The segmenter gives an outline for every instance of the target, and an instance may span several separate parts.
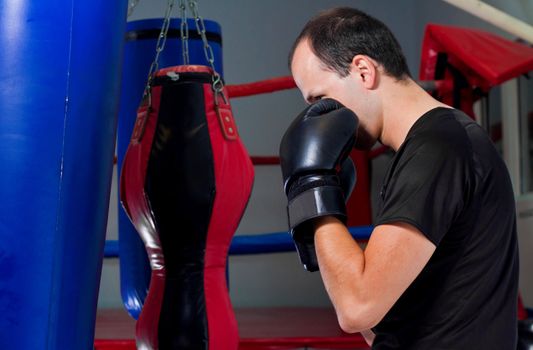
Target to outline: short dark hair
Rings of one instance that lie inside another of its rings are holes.
[[[354,56],[360,54],[365,55],[375,60],[383,66],[387,74],[400,80],[411,76],[405,57],[399,44],[390,30],[384,23],[357,9],[346,7],[338,7],[321,12],[307,23],[295,41],[289,55],[289,70],[292,63],[295,49],[302,40],[308,39],[312,51],[327,67],[337,72],[342,78],[349,74],[349,67]]]

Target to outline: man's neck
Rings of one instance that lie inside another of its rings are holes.
[[[438,101],[431,96],[413,81],[410,78],[408,81],[398,82],[391,79],[384,85],[383,96],[383,125],[381,137],[381,142],[397,151],[405,140],[410,129],[417,120],[428,111],[437,107],[450,107]]]

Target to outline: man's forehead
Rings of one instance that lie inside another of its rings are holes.
[[[302,39],[298,44],[295,49],[291,65],[291,70],[301,70],[304,68],[312,68],[320,62],[314,53],[311,49],[308,39]]]
[[[308,40],[304,39],[297,46],[295,50],[291,66],[293,77],[304,98],[308,97],[312,94],[316,84],[315,80],[317,80],[317,73],[323,70],[322,67],[321,62],[311,49],[309,45]]]

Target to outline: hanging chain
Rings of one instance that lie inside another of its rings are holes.
[[[179,3],[181,18],[180,32],[181,38],[182,51],[183,61],[183,65],[189,65],[189,51],[188,47],[189,31],[186,13],[186,9],[187,9],[186,5],[185,0],[180,0]]]
[[[215,93],[215,103],[218,107],[218,95],[221,95],[225,103],[228,103],[226,96],[223,92],[224,84],[219,73],[216,70],[214,64],[214,54],[207,38],[205,24],[203,19],[199,14],[196,0],[189,0],[189,6],[195,21],[196,28],[202,40],[205,57],[213,72],[212,83],[212,88]],[[145,88],[144,95],[148,97],[148,106],[151,107],[151,91],[152,83],[156,73],[159,68],[159,57],[165,46],[170,23],[171,15],[176,0],[168,0],[167,8],[161,30],[156,45],[156,54],[149,70],[147,81]],[[189,30],[186,15],[186,7],[185,0],[179,0],[181,20],[180,30],[182,46],[183,64],[188,66],[189,62],[189,52],[188,48]],[[133,11],[133,10],[140,0],[132,0],[128,8]]]
[[[219,74],[216,70],[214,66],[214,54],[212,49],[207,39],[206,32],[205,24],[203,18],[199,15],[196,1],[190,0],[189,5],[190,8],[195,21],[196,27],[197,30],[202,39],[205,57],[209,64],[213,72],[212,87],[216,95],[221,95],[225,103],[228,103],[225,95],[223,92],[224,85],[221,78]],[[215,102],[218,106],[218,99],[215,95]]]
[[[140,0],[129,0],[128,5],[127,17],[129,18],[133,13]]]
[[[168,0],[168,3],[164,19],[160,33],[157,41],[156,48],[156,54],[154,60],[151,65],[149,70],[146,87],[145,88],[145,96],[147,93],[149,100],[149,106],[151,106],[151,87],[153,79],[156,73],[159,68],[159,57],[165,46],[167,35],[169,29],[172,10],[174,6],[175,0]]]

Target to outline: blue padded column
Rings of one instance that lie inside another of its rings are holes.
[[[123,158],[128,146],[136,117],[136,111],[141,100],[149,68],[154,58],[157,39],[162,25],[162,19],[150,19],[128,22],[127,29],[123,69],[122,88],[120,102],[117,147],[119,177]],[[119,205],[119,253],[120,259],[121,293],[124,304],[130,315],[137,319],[141,311],[143,303],[147,293],[151,272],[143,243],[128,218],[120,204]],[[183,64],[180,34],[180,19],[173,19],[170,24],[166,45],[160,56],[159,68]],[[204,52],[203,45],[197,33],[194,19],[188,19],[189,33],[189,64],[208,65]],[[207,36],[215,58],[215,67],[222,76],[222,54],[221,31],[220,25],[213,21],[205,20]]]
[[[0,349],[92,349],[97,300],[103,253],[113,161],[123,43],[126,20],[127,0],[92,0],[88,1],[66,0],[0,0],[0,298]]]

